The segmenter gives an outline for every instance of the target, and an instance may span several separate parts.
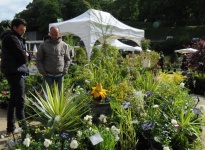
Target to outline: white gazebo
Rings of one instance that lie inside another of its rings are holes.
[[[131,27],[119,21],[115,18],[109,13],[106,12],[93,9],[89,9],[84,13],[72,19],[66,21],[55,23],[53,23],[49,24],[49,28],[53,26],[54,26],[58,27],[62,36],[67,34],[71,34],[77,36],[79,36],[84,43],[86,50],[88,59],[90,59],[92,49],[94,45],[97,40],[102,44],[106,42],[106,43],[110,43],[112,41],[116,39],[127,39],[131,40],[135,42],[139,45],[141,44],[141,39],[144,38],[144,30],[139,29]]]

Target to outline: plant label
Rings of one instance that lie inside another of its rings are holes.
[[[103,139],[99,133],[98,133],[94,135],[93,135],[90,137],[89,138],[93,145],[96,145],[103,141]]]
[[[74,136],[75,138],[75,133],[73,132],[62,131],[60,134],[60,137],[65,140],[71,140]]]

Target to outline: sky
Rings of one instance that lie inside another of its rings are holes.
[[[14,18],[15,14],[20,12],[24,10],[29,3],[33,1],[34,0],[0,0],[0,22],[4,20],[12,20]]]

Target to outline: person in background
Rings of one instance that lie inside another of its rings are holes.
[[[188,69],[188,64],[187,55],[185,53],[182,60],[181,68],[182,70],[187,71]]]
[[[47,82],[49,86],[51,89],[54,83],[54,82],[58,85],[59,93],[61,90],[61,88],[64,76],[67,72],[70,65],[70,50],[73,48],[64,42],[62,40],[60,36],[60,32],[58,28],[56,27],[51,27],[50,30],[49,35],[48,37],[44,39],[44,41],[39,47],[36,58],[36,64],[39,71],[43,76],[44,80],[43,83],[44,91],[46,88],[46,84]]]
[[[164,63],[165,59],[164,61],[164,55],[162,51],[160,51],[159,55],[160,53],[160,58],[158,62],[158,64],[161,68],[163,73],[164,71]]]
[[[10,87],[10,97],[8,105],[7,114],[7,136],[9,136],[15,133],[15,115],[18,120],[19,125],[22,129],[26,129],[25,114],[24,110],[25,106],[25,78],[29,71],[27,66],[26,64],[29,58],[29,54],[26,51],[25,43],[25,39],[21,37],[25,34],[27,24],[26,21],[20,18],[17,18],[12,20],[11,25],[11,30],[7,30],[2,32],[0,36],[0,37],[2,41],[2,51],[1,70],[4,75],[6,78]]]
[[[70,51],[70,63],[72,63],[74,59],[75,54],[74,53],[74,49],[73,47]]]

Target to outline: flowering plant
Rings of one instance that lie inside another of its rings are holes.
[[[105,98],[106,94],[106,91],[108,90],[103,89],[101,84],[99,83],[95,86],[97,87],[92,87],[92,92],[91,93],[93,96],[94,100],[100,101]]]

